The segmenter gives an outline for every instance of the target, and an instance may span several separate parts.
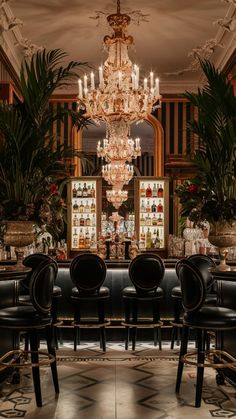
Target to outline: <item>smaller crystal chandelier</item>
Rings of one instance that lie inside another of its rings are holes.
[[[130,162],[134,159],[141,155],[140,139],[138,137],[134,140],[130,138],[126,140],[122,139],[116,139],[110,142],[108,138],[103,138],[103,146],[101,146],[101,142],[98,140],[97,149],[97,153],[98,157],[102,157],[109,163],[116,160],[121,160]]]
[[[107,190],[106,193],[107,200],[112,203],[113,207],[117,209],[122,205],[122,203],[128,199],[128,191],[123,190],[119,189],[113,189],[111,190]]]
[[[102,157],[109,163],[117,161],[125,163],[126,162],[130,162],[134,159],[141,155],[140,139],[136,138],[134,141],[130,136],[130,126],[126,121],[120,120],[122,121],[112,121],[109,125],[107,122],[106,134],[106,138],[103,139],[103,146],[101,146],[101,141],[98,142],[97,147],[97,153],[98,157]]]
[[[123,186],[123,185],[128,184],[131,179],[132,179],[134,172],[133,166],[125,163],[121,161],[115,162],[117,161],[111,161],[111,163],[102,166],[102,175],[109,185],[112,185],[116,187],[116,189],[124,187]]]

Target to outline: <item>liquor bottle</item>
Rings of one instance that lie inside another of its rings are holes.
[[[85,224],[85,220],[83,216],[83,214],[82,214],[79,221],[80,222],[80,226],[84,226]]]
[[[148,200],[147,199],[146,212],[150,213],[151,211],[150,201]]]
[[[147,250],[149,248],[151,248],[152,242],[152,240],[150,228],[148,228],[146,235],[146,246]]]
[[[86,184],[85,182],[82,190],[82,195],[83,197],[87,197],[88,191]]]
[[[154,229],[152,236],[151,243],[151,247],[154,248],[155,248],[155,244],[156,236],[157,232],[156,234],[156,229]]]
[[[152,197],[152,190],[150,184],[148,184],[148,187],[146,189],[146,197],[148,198]]]
[[[72,190],[72,197],[75,198],[77,197],[77,193],[76,184],[74,184],[74,188]]]
[[[140,224],[141,226],[145,225],[145,219],[143,213],[142,214],[140,220]]]
[[[148,226],[152,225],[152,220],[149,213],[148,214],[145,221],[146,221],[146,225]]]
[[[79,213],[84,213],[84,208],[83,201],[81,201],[81,203],[79,207]]]
[[[95,208],[96,210],[95,205],[94,199],[92,199],[91,206],[90,207],[90,211],[91,213],[95,213]]]
[[[154,248],[155,247],[156,248],[160,248],[160,243],[161,245],[160,241],[159,232],[158,228],[155,236]]]
[[[153,198],[156,197],[157,197],[158,189],[155,183],[154,184],[152,194]]]
[[[84,212],[87,213],[91,212],[90,211],[90,206],[88,200],[86,200],[85,208]]]
[[[144,227],[142,227],[142,230],[140,235],[141,247],[144,248],[145,248],[145,244],[146,238],[144,230]]]
[[[72,221],[73,226],[77,227],[78,225],[79,227],[79,221],[77,215],[75,214],[73,218],[73,223]]]
[[[163,212],[163,206],[161,202],[161,200],[159,200],[159,203],[157,207],[157,212]]]
[[[163,224],[163,219],[161,215],[161,213],[159,213],[159,215],[157,219],[157,225],[162,226]]]
[[[90,248],[92,248],[96,247],[96,237],[94,228],[92,228],[90,243]]]
[[[87,227],[85,234],[85,248],[88,248],[86,249],[90,248],[90,236],[88,228]]]
[[[94,227],[96,226],[96,218],[94,213],[92,216],[91,224],[93,228]]]
[[[75,248],[79,247],[78,246],[78,238],[77,229],[74,229],[73,240],[72,246]]]
[[[157,207],[154,200],[153,203],[151,207],[151,212],[153,213],[157,212]]]
[[[146,192],[145,188],[144,183],[141,184],[140,193],[140,197],[146,197]]]
[[[80,230],[79,237],[79,248],[82,249],[85,247],[85,239],[82,227]]]
[[[164,191],[162,185],[163,184],[160,184],[158,190],[158,196],[159,198],[163,198]]]
[[[141,203],[140,212],[146,212],[146,210],[144,200],[142,200]]]
[[[153,226],[157,226],[157,218],[155,212],[152,219],[152,224]]]
[[[91,191],[91,197],[94,198],[95,198],[95,191],[94,184],[92,184]]]
[[[73,205],[73,212],[78,213],[79,211],[79,207],[77,203],[77,201],[75,201]]]
[[[91,220],[89,214],[87,214],[87,217],[85,221],[85,225],[89,227],[90,225],[91,227]]]
[[[91,197],[91,185],[88,185],[87,193],[87,197]]]
[[[80,197],[78,198],[82,197],[82,191],[81,184],[79,183],[77,191],[77,197]]]

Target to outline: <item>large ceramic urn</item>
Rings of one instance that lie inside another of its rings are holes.
[[[225,258],[229,247],[236,246],[236,222],[231,223],[223,222],[216,222],[210,225],[209,242],[215,246],[219,248],[220,256],[220,264],[216,270],[222,271],[231,270],[230,266],[226,265]]]

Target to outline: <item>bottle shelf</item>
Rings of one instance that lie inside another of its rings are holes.
[[[168,205],[168,181],[164,178],[140,177],[136,179],[136,183],[137,197],[136,201],[138,208],[138,220],[137,224],[139,244],[142,250],[164,249],[166,244],[166,224],[168,221],[167,211]]]

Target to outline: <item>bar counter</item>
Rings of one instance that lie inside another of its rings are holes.
[[[107,306],[107,316],[113,321],[119,322],[124,316],[124,311],[122,299],[122,291],[124,287],[132,285],[132,284],[129,278],[128,269],[130,260],[106,260],[107,272],[104,285],[110,289],[111,297],[110,301]],[[56,284],[62,288],[62,298],[58,303],[58,316],[60,319],[69,320],[73,318],[73,305],[71,299],[71,290],[74,285],[71,280],[69,270],[70,260],[58,262],[59,268]],[[176,260],[172,259],[164,259],[165,267],[165,274],[161,284],[164,293],[164,297],[161,303],[161,319],[168,319],[173,317],[173,303],[171,300],[171,291],[173,287],[179,284],[179,282],[175,272],[175,266]],[[88,315],[92,315],[88,307]]]

